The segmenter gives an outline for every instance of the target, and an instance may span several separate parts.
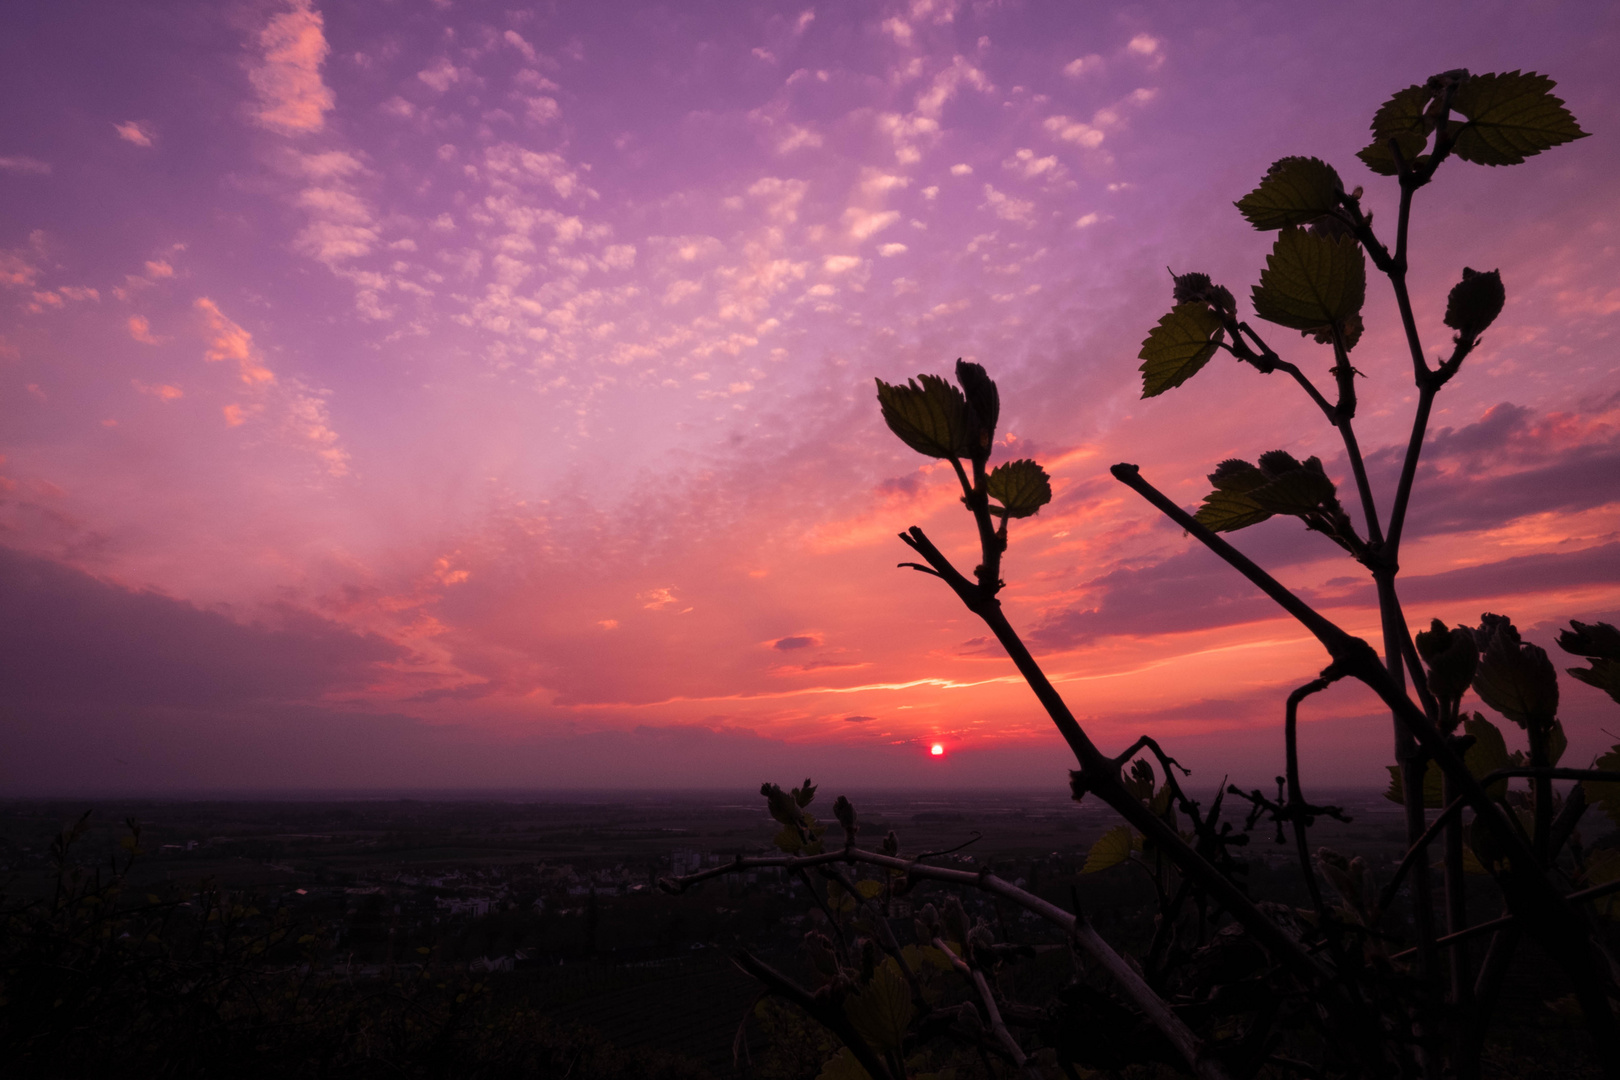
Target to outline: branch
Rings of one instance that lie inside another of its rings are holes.
[[[894,1080],[894,1074],[855,1029],[841,1007],[841,1001],[811,993],[783,974],[745,950],[740,950],[733,955],[733,962],[747,974],[765,984],[770,991],[794,1003],[837,1036],[874,1080]]]
[[[1620,1037],[1584,923],[1542,875],[1529,844],[1497,812],[1482,783],[1473,777],[1434,722],[1413,703],[1367,643],[1350,635],[1311,608],[1139,476],[1138,467],[1121,463],[1111,470],[1117,478],[1135,490],[1262,589],[1315,635],[1342,671],[1359,679],[1385,703],[1473,807],[1507,857],[1507,870],[1497,879],[1511,910],[1528,917],[1525,924],[1541,945],[1569,973],[1601,1058],[1620,1069]]]
[[[977,888],[1003,898],[1070,933],[1078,946],[1113,979],[1124,996],[1175,1046],[1194,1073],[1204,1080],[1225,1080],[1225,1073],[1217,1063],[1204,1057],[1202,1042],[1121,956],[1083,919],[986,871],[974,872],[933,866],[857,848],[809,856],[781,856],[737,857],[733,862],[680,877],[659,879],[660,888],[678,894],[692,885],[720,875],[753,868],[778,867],[796,870],[843,861],[884,867],[905,872],[911,878],[940,881]]]
[[[1297,710],[1304,698],[1326,689],[1341,676],[1335,673],[1324,675],[1294,690],[1287,699],[1285,709],[1285,740],[1286,772],[1289,809],[1296,811],[1291,814],[1298,858],[1320,925],[1326,930],[1329,926],[1329,918],[1309,852],[1307,836],[1307,809],[1300,784],[1297,745]]]
[[[1519,917],[1513,914],[1509,914],[1439,938],[1435,942],[1436,947],[1447,947],[1509,926],[1517,922]],[[1563,899],[1572,904],[1595,900],[1620,891],[1620,879],[1618,879],[1566,895]],[[1415,953],[1417,949],[1408,949],[1391,957],[1392,960],[1400,960]]]
[[[1023,1071],[1029,1068],[1029,1059],[1018,1042],[1011,1034],[1006,1025],[989,986],[981,970],[963,961],[940,936],[935,936],[931,943],[944,954],[958,971],[973,984],[983,1005],[984,1013],[991,1030],[1018,1068]],[[1040,1077],[1038,1070],[1034,1075]]]

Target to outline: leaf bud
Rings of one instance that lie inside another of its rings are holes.
[[[771,816],[781,824],[796,828],[802,823],[802,815],[797,802],[777,785],[765,782],[761,787],[761,794],[765,796]]]
[[[956,363],[956,377],[966,399],[970,421],[970,437],[974,456],[982,460],[987,458],[999,418],[1000,401],[998,387],[981,365],[959,359]]]
[[[1449,293],[1444,323],[1458,332],[1457,337],[1459,341],[1475,339],[1486,330],[1500,313],[1505,303],[1505,292],[1498,270],[1480,272],[1464,267],[1461,281]]]
[[[1173,298],[1176,304],[1191,303],[1204,303],[1225,314],[1235,314],[1235,299],[1229,290],[1223,286],[1215,285],[1207,274],[1197,272],[1175,275],[1172,271],[1173,285]]]
[[[848,841],[853,844],[858,827],[855,809],[845,796],[839,795],[835,801],[834,808],[834,814],[845,833]]]
[[[882,842],[882,853],[892,857],[897,855],[899,850],[899,842],[896,833],[891,829],[886,835]]]
[[[1429,670],[1428,687],[1439,699],[1458,700],[1471,684],[1478,664],[1478,648],[1472,631],[1467,626],[1449,630],[1439,619],[1433,619],[1430,630],[1417,633],[1415,640],[1417,649]]]

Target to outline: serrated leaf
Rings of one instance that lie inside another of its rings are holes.
[[[1143,399],[1153,397],[1180,385],[1199,371],[1214,354],[1224,335],[1221,319],[1205,304],[1190,302],[1178,305],[1162,318],[1144,341],[1138,356],[1143,362],[1139,367],[1143,377]]]
[[[1396,160],[1389,147],[1389,140],[1395,138],[1408,165],[1416,164],[1426,145],[1434,124],[1433,118],[1425,114],[1434,92],[1425,86],[1414,85],[1396,93],[1377,110],[1370,126],[1375,140],[1356,155],[1373,171],[1381,175],[1394,176],[1398,173]]]
[[[1324,504],[1336,500],[1336,486],[1326,476],[1309,469],[1299,469],[1281,475],[1249,493],[1247,497],[1263,509],[1273,513],[1301,515],[1317,510]]]
[[[868,879],[856,882],[857,891],[863,899],[874,899],[882,894],[884,889],[883,882]]]
[[[1053,498],[1049,478],[1042,468],[1032,460],[1022,459],[997,466],[990,474],[987,481],[988,494],[999,502],[1011,518],[1025,518],[1033,515]]]
[[[1620,783],[1587,780],[1582,783],[1588,803],[1600,806],[1604,812],[1616,826],[1620,826]],[[1620,745],[1616,745],[1594,762],[1593,768],[1605,771],[1620,771]]]
[[[787,855],[797,855],[804,846],[799,831],[789,826],[783,826],[773,838],[775,845]]]
[[[1254,465],[1240,459],[1226,459],[1207,477],[1218,491],[1237,493],[1245,493],[1264,485],[1267,481],[1265,474]]]
[[[1487,705],[1522,727],[1550,724],[1556,716],[1559,702],[1559,691],[1555,669],[1544,650],[1533,644],[1511,640],[1503,634],[1492,635],[1482,655],[1472,683],[1473,690]]]
[[[1423,791],[1424,807],[1429,808],[1440,808],[1443,804],[1442,774],[1438,766],[1431,761],[1427,765],[1424,778]],[[1401,766],[1385,766],[1391,777],[1390,785],[1385,792],[1385,798],[1393,802],[1404,805],[1404,790]]]
[[[1434,119],[1427,114],[1427,108],[1434,95],[1435,91],[1424,85],[1412,85],[1398,92],[1379,107],[1371,123],[1371,130],[1375,138],[1381,141],[1390,137],[1409,136],[1424,138],[1434,129]]]
[[[893,959],[887,959],[876,970],[871,981],[857,994],[845,1000],[845,1012],[859,1035],[875,1049],[881,1052],[899,1052],[914,1011],[909,988]]]
[[[1620,630],[1608,623],[1588,624],[1572,620],[1570,630],[1561,631],[1558,641],[1560,648],[1569,653],[1586,657],[1591,661],[1591,667],[1565,669],[1575,678],[1607,693],[1615,702],[1620,703]]]
[[[1615,702],[1620,703],[1620,661],[1604,658],[1594,658],[1590,668],[1574,668],[1566,669],[1568,673],[1577,679],[1607,693]]]
[[[1587,136],[1561,99],[1551,93],[1555,81],[1537,73],[1514,71],[1502,74],[1493,73],[1471,76],[1458,87],[1452,102],[1454,110],[1469,120],[1456,135],[1453,153],[1463,160],[1492,166],[1516,164],[1547,149]]]
[[[1131,795],[1140,800],[1147,800],[1153,797],[1156,784],[1155,774],[1150,763],[1144,759],[1137,759],[1132,764],[1129,772],[1123,779],[1124,786]]]
[[[1510,759],[1502,732],[1489,720],[1476,713],[1471,718],[1463,720],[1463,727],[1466,734],[1474,737],[1475,741],[1465,754],[1464,763],[1475,779],[1480,779],[1496,770],[1509,767]],[[1494,799],[1504,798],[1509,781],[1502,779],[1491,784],[1486,791]]]
[[[1104,833],[1091,847],[1081,873],[1085,874],[1096,873],[1127,861],[1134,848],[1134,835],[1129,826],[1120,825],[1113,828]]]
[[[1314,157],[1286,157],[1273,163],[1259,185],[1235,204],[1243,216],[1257,229],[1269,230],[1307,224],[1335,211],[1344,190],[1341,179],[1331,166]]]
[[[1356,153],[1357,157],[1371,170],[1379,175],[1396,176],[1399,171],[1396,159],[1387,139],[1379,139]],[[1403,135],[1394,137],[1404,159],[1409,166],[1420,164],[1428,157],[1422,152],[1426,144],[1426,138],[1414,135]]]
[[[837,1054],[825,1062],[815,1080],[872,1080],[871,1076],[855,1057],[847,1047],[841,1047]]]
[[[1199,523],[1214,532],[1236,531],[1267,520],[1273,514],[1260,506],[1248,494],[1216,490],[1207,495],[1194,517]]]
[[[1620,660],[1620,630],[1608,623],[1602,622],[1590,624],[1572,620],[1570,630],[1561,631],[1557,643],[1562,650],[1572,654],[1590,658],[1604,658]]]
[[[961,391],[939,376],[921,375],[905,384],[889,384],[876,379],[881,410],[887,426],[908,446],[920,453],[941,459],[970,456],[972,451],[966,401]]]
[[[969,408],[970,430],[976,453],[982,458],[988,457],[999,418],[1000,403],[997,385],[979,364],[958,359],[956,363],[956,376]]]
[[[1500,313],[1505,303],[1505,292],[1498,271],[1480,272],[1464,267],[1461,281],[1449,292],[1444,320],[1446,326],[1458,331],[1463,339],[1473,338],[1484,332]]]
[[[1359,244],[1351,237],[1334,238],[1298,228],[1287,228],[1279,235],[1259,283],[1252,289],[1252,300],[1258,317],[1304,332],[1343,323],[1360,312],[1365,296],[1365,257]]]
[[[1286,451],[1282,450],[1273,450],[1262,454],[1258,460],[1258,466],[1262,474],[1269,480],[1274,479],[1280,476],[1304,468],[1303,464]]]

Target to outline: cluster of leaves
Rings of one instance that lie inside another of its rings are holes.
[[[924,374],[903,384],[889,384],[877,379],[878,398],[885,423],[905,444],[923,455],[954,462],[960,474],[965,460],[981,475],[993,450],[1000,411],[999,390],[981,365],[959,359],[956,364],[957,387],[939,376]],[[1031,517],[1052,498],[1049,476],[1033,460],[1021,459],[997,465],[976,486],[963,479],[970,498],[976,492],[998,502],[988,510],[1002,520]]]

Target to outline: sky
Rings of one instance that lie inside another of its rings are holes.
[[[1034,457],[1053,475],[1054,502],[1012,530],[1004,605],[1088,731],[1106,749],[1150,733],[1194,769],[1194,790],[1280,772],[1282,699],[1326,663],[1320,648],[1251,587],[1107,474],[1125,460],[1182,505],[1197,505],[1216,462],[1282,448],[1346,476],[1343,448],[1296,388],[1220,357],[1187,386],[1143,402],[1135,353],[1171,300],[1167,269],[1207,271],[1245,301],[1271,243],[1231,207],[1283,155],[1331,161],[1387,231],[1396,195],[1354,158],[1380,101],[1448,68],[1547,73],[1590,137],[1506,169],[1450,162],[1416,201],[1411,280],[1428,355],[1445,351],[1444,297],[1464,266],[1502,271],[1508,306],[1437,404],[1402,562],[1403,600],[1415,626],[1502,611],[1544,646],[1569,619],[1620,621],[1620,82],[1620,9],[1604,4],[898,2],[501,4],[446,0],[121,3],[12,0],[0,17],[0,500],[0,794],[736,787],[812,776],[835,787],[1061,786],[1073,761],[1003,653],[941,583],[905,569],[898,532],[917,524],[968,569],[975,539],[947,466],[912,453],[882,427],[872,383],[981,362],[1002,388],[997,460]],[[1416,394],[1387,282],[1369,281],[1358,429],[1386,513]],[[1234,541],[1348,629],[1377,639],[1367,574],[1290,518],[1247,529]],[[1366,690],[1341,683],[1302,711],[1306,784],[1380,784],[1390,753],[1389,721]],[[1605,749],[1620,717],[1597,690],[1563,679],[1571,763]],[[1267,340],[1322,382],[1332,356],[1276,326]]]

